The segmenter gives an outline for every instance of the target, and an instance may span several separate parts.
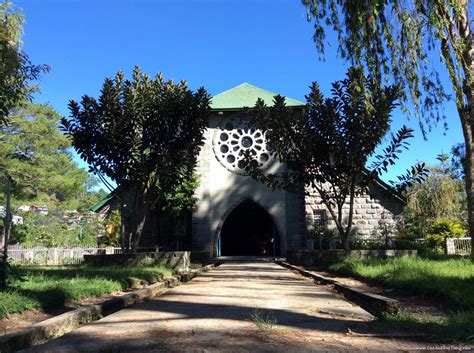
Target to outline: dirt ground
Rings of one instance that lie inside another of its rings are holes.
[[[374,351],[438,351],[446,347],[410,338],[403,332],[384,332],[382,336],[374,330],[374,318],[359,307],[345,300],[324,286],[320,286],[273,263],[251,262],[224,264],[184,285],[175,288],[154,299],[123,310],[71,332],[60,338],[37,347],[30,351],[41,352],[300,352],[369,350]]]

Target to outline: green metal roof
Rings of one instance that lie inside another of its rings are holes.
[[[242,83],[242,84],[223,92],[213,97],[211,103],[211,108],[214,110],[230,110],[241,109],[246,107],[250,108],[254,107],[258,98],[261,98],[269,106],[273,105],[273,98],[276,94],[254,86],[248,83]],[[305,104],[297,100],[285,97],[285,99],[287,106],[303,106]]]
[[[93,212],[97,212],[109,203],[114,197],[112,194],[110,194],[105,197],[105,198],[100,201],[95,205],[91,208],[92,213]]]

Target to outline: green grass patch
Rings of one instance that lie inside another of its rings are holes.
[[[141,281],[153,282],[158,278],[172,274],[172,270],[164,267],[157,266],[141,267],[120,267],[116,266],[100,267],[93,267],[85,266],[41,267],[22,267],[16,268],[20,278],[13,279],[11,286],[8,290],[0,293],[0,318],[4,317],[9,313],[18,313],[30,309],[41,308],[45,309],[64,306],[69,302],[89,297],[98,296],[116,291],[124,290]]]
[[[265,313],[263,310],[256,308],[250,316],[250,320],[257,328],[261,333],[267,334],[272,332],[277,322],[276,318],[269,312]]]
[[[434,259],[420,258],[400,257],[396,258],[360,260],[353,258],[348,258],[329,264],[329,270],[342,274],[368,279],[389,287],[408,290],[413,293],[429,296],[442,302],[447,314],[443,317],[438,317],[426,315],[420,317],[403,312],[396,315],[386,315],[383,319],[382,324],[387,324],[392,328],[398,328],[431,334],[442,340],[449,341],[465,341],[474,339],[474,262],[469,259],[453,258],[438,258]]]
[[[397,329],[404,330],[410,332],[421,332],[428,335],[432,335],[441,341],[458,342],[474,341],[474,311],[464,311],[452,312],[443,318],[427,315],[420,317],[416,317],[407,313],[403,312],[396,314],[386,314],[379,323],[382,329],[385,327],[390,330]]]
[[[400,257],[396,258],[362,260],[351,258],[347,258],[329,265],[330,270],[338,273],[366,278],[380,283],[387,286],[410,290],[415,293],[437,297],[449,300],[448,305],[464,308],[474,308],[474,302],[474,263],[469,259],[429,259],[419,258]]]

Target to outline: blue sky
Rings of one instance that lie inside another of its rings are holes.
[[[129,77],[135,65],[140,65],[142,70],[152,75],[163,71],[165,78],[186,79],[193,90],[203,85],[213,95],[244,82],[303,101],[311,81],[317,81],[328,95],[331,82],[344,78],[346,65],[336,54],[334,36],[328,38],[334,44],[327,50],[324,62],[319,60],[312,41],[312,25],[306,21],[305,10],[298,0],[207,0],[131,1],[47,0],[26,0],[13,2],[22,9],[26,18],[24,48],[34,63],[50,65],[53,70],[41,78],[41,92],[35,96],[35,102],[48,102],[63,115],[68,115],[67,103],[71,99],[78,99],[85,94],[97,96],[104,78],[123,70]],[[416,120],[409,121],[406,115],[396,112],[393,118],[393,131],[405,124],[415,129],[416,137],[411,142],[411,149],[403,153],[400,161],[383,179],[392,179],[418,160],[434,163],[437,155],[443,151],[448,153],[452,145],[462,141],[462,133],[455,106],[452,102],[445,107],[449,128],[446,132],[441,125],[428,134],[428,141],[423,140]],[[451,83],[445,79],[446,85],[451,91]]]

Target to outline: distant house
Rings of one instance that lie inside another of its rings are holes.
[[[23,206],[19,206],[17,209],[17,211],[21,212],[25,212],[25,213],[30,211],[30,206],[28,205],[21,205]]]
[[[14,225],[23,224],[23,217],[16,215],[12,215],[12,224]],[[4,206],[0,206],[0,218],[5,218],[6,216],[6,210]]]
[[[48,212],[48,207],[44,205],[42,206],[31,205],[30,208],[29,212],[36,214],[39,214],[46,215],[50,212]]]
[[[34,205],[22,205],[17,208],[17,211],[27,213],[27,212],[37,214],[41,214],[46,215],[50,212],[48,212],[48,207],[45,205],[40,206]]]
[[[12,218],[12,224],[15,225],[22,225],[23,223],[23,217],[17,215],[13,215]]]

